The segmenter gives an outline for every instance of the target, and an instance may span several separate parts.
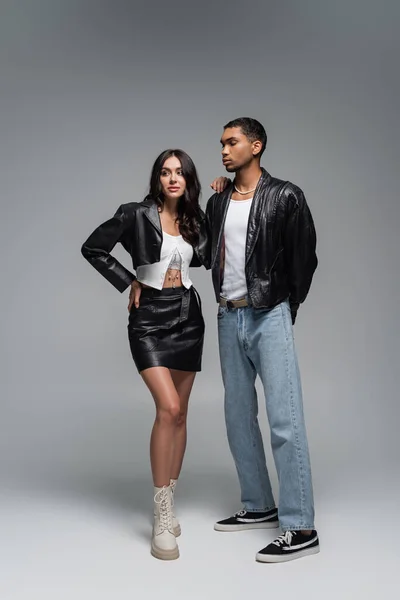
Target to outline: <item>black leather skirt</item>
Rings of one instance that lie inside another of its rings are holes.
[[[205,326],[202,314],[200,297],[192,285],[188,290],[184,287],[175,288],[165,288],[158,290],[151,288],[142,288],[139,308],[133,306],[129,315],[128,328],[128,333],[131,350],[134,361],[139,372],[150,367],[160,366],[185,371],[201,371],[201,364]]]

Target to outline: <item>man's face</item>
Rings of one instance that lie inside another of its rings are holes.
[[[232,127],[224,130],[221,140],[222,150],[222,160],[225,167],[228,172],[235,172],[247,165],[252,161],[259,152],[261,148],[261,142],[258,141],[252,142],[243,133],[240,127]]]

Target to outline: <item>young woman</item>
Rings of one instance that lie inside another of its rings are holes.
[[[179,551],[176,539],[182,530],[172,510],[174,489],[181,470],[186,444],[186,421],[189,398],[196,373],[201,370],[204,330],[200,299],[190,280],[189,266],[208,266],[207,261],[207,236],[205,216],[199,205],[200,185],[195,167],[190,157],[181,150],[166,150],[156,159],[151,174],[149,195],[141,202],[121,205],[113,217],[98,227],[82,246],[82,255],[121,293],[130,285],[128,333],[132,356],[138,370],[155,401],[156,415],[150,442],[150,455],[154,486],[154,521],[151,546],[153,557],[166,560],[179,558]],[[118,241],[130,255],[136,276],[123,267],[110,253]],[[212,183],[214,189],[223,188],[225,177]]]

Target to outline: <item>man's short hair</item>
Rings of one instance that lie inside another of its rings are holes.
[[[258,156],[262,155],[265,149],[267,142],[267,135],[265,130],[263,126],[260,122],[255,119],[247,117],[243,117],[232,120],[225,125],[224,129],[236,127],[240,127],[243,133],[251,142],[258,141],[262,142],[262,147],[260,152]]]

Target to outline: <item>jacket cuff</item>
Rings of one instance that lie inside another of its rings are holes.
[[[120,272],[118,277],[114,279],[108,279],[120,293],[123,293],[132,283],[136,278],[132,273],[124,269],[123,272]]]

